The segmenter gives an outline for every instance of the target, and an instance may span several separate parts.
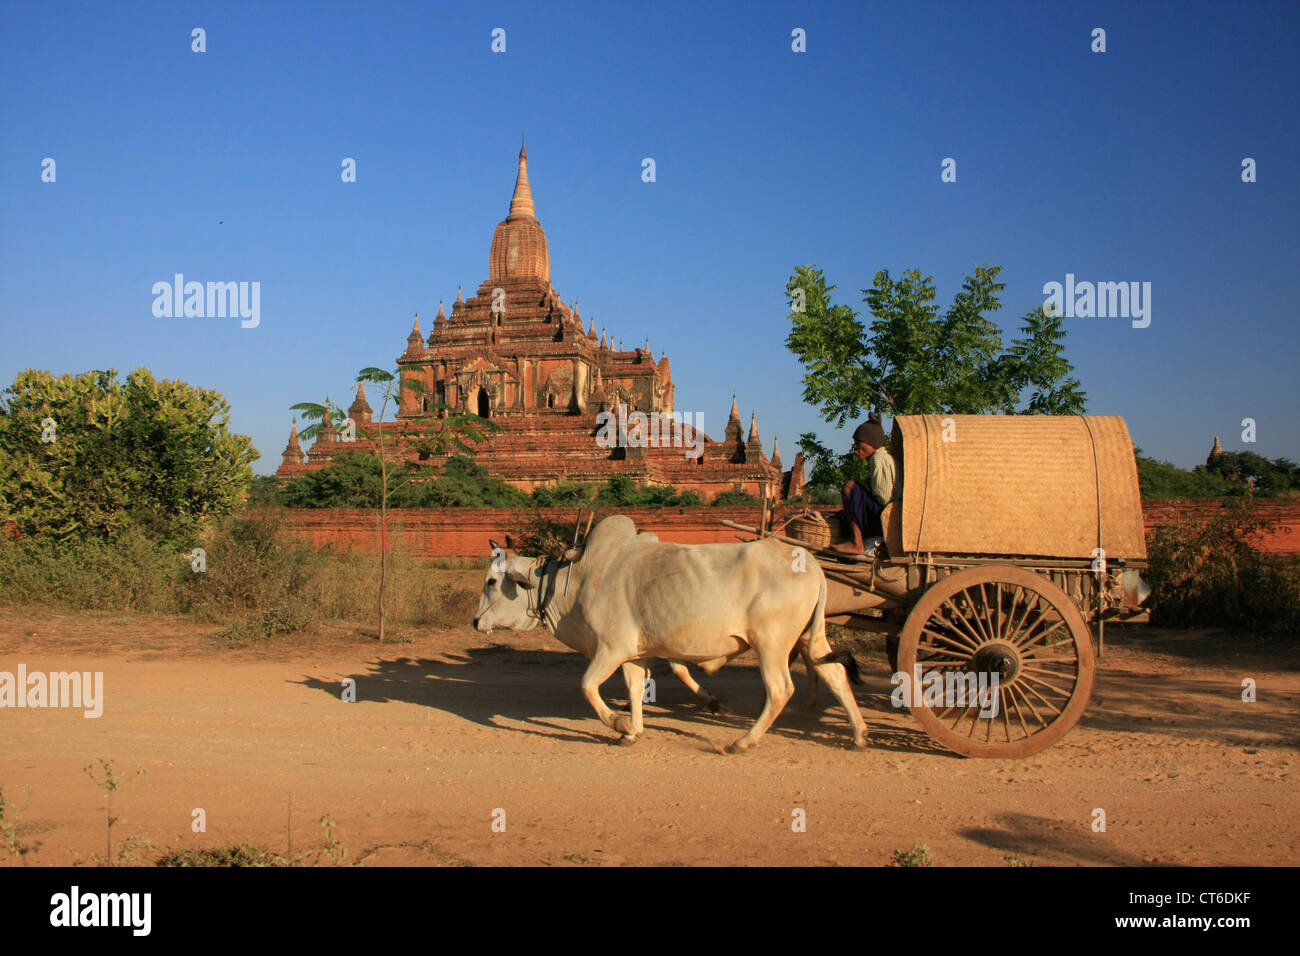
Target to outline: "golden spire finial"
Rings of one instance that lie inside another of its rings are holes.
[[[519,217],[527,217],[536,218],[527,171],[526,158],[526,152],[522,144],[518,162],[518,170],[517,179],[512,197],[508,219],[513,219]]]

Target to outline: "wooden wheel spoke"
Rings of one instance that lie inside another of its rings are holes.
[[[970,652],[976,650],[973,645],[958,643],[944,635],[940,634],[927,626],[924,630],[924,634],[940,642],[950,648],[960,651]]]
[[[1040,677],[1034,677],[1023,671],[1018,677],[1024,680],[1040,686],[1046,687],[1068,699],[1072,695],[1072,691],[1068,689],[1063,689]]]
[[[1047,727],[1049,722],[1044,719],[1028,696],[1022,692],[1020,696],[1023,698],[1025,704],[1030,710],[1034,717],[1044,728]],[[1015,688],[1013,684],[1009,689],[1014,694]]]
[[[1012,688],[1006,687],[1005,691],[1013,706],[1026,738],[1032,735],[1024,719],[1024,717],[1017,702]]]
[[[1067,625],[1064,618],[1040,634],[1017,645],[1018,650],[1023,651],[1028,648],[1037,645],[1048,636],[1060,628]]]
[[[1013,642],[1013,635],[1012,630],[1016,612],[1023,590],[1021,586],[1016,586],[1011,594],[1010,605],[1004,617],[1000,613],[998,635],[1000,639]]]
[[[989,604],[988,596],[985,591],[985,582],[980,582],[979,587],[979,598],[977,604],[971,597],[971,592],[967,590],[968,599],[972,605],[974,620],[976,626],[979,630],[985,642],[990,642],[995,638],[988,628]]]
[[[966,637],[970,638],[970,647],[975,650],[983,641],[977,631],[957,607],[950,601],[946,601],[945,606],[950,608],[951,612],[945,622],[955,632],[959,631]],[[962,627],[958,628],[957,621],[961,622]]]
[[[1061,709],[1057,707],[1049,700],[1027,683],[1022,686],[1023,693],[1032,694],[1039,699],[1041,703],[1059,717],[1062,713]]]
[[[1023,610],[1018,619],[1013,616],[1008,628],[1007,638],[1013,643],[1016,643],[1015,638],[1024,628],[1025,623],[1033,612],[1036,601],[1030,600],[1026,594]]]

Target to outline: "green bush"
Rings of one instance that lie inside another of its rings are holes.
[[[96,537],[59,544],[49,539],[24,537],[15,539],[0,534],[0,603],[57,605],[78,610],[135,610],[148,613],[170,613],[182,610],[182,595],[187,575],[191,575],[188,552],[177,546],[152,541],[139,526],[125,526],[112,543]]]
[[[1225,500],[1222,511],[1202,520],[1189,519],[1177,524],[1159,526],[1148,533],[1149,568],[1145,577],[1153,592],[1148,602],[1154,624],[1184,627],[1218,626],[1288,634],[1300,633],[1300,561],[1294,556],[1279,556],[1262,553],[1251,540],[1272,525],[1260,512],[1255,498],[1248,497]]]
[[[720,507],[760,505],[760,499],[746,492],[737,490],[729,490],[719,493],[713,500],[711,505]]]
[[[285,534],[281,526],[282,510],[250,509],[184,546],[152,541],[139,528],[127,528],[113,545],[94,540],[57,545],[41,539],[0,537],[0,604],[31,604],[72,609],[188,614],[198,620],[226,624],[223,636],[244,641],[300,631],[318,620],[369,622],[376,619],[379,575],[379,556],[318,549]],[[469,593],[447,569],[477,566],[480,562],[417,561],[407,550],[399,521],[390,525],[388,619],[395,624],[460,624],[471,619],[478,593]],[[192,548],[204,549],[205,571],[191,570]]]
[[[238,509],[252,478],[250,463],[258,457],[249,438],[228,431],[229,405],[219,393],[171,380],[158,381],[143,367],[119,381],[115,369],[59,376],[29,368],[0,393],[0,524],[12,520],[24,536],[68,542],[96,538],[115,540],[132,527],[144,529],[151,537],[185,540],[207,521]]]

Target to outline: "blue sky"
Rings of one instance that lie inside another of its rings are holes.
[[[797,264],[816,263],[855,309],[878,269],[921,268],[946,304],[975,264],[1002,264],[1006,339],[1052,280],[1151,282],[1151,326],[1136,330],[1126,318],[1068,319],[1067,349],[1096,414],[1122,414],[1143,450],[1186,466],[1201,461],[1217,433],[1226,447],[1300,459],[1296,285],[1300,272],[1299,4],[847,3],[649,4],[0,3],[0,383],[28,366],[61,372],[138,367],[222,391],[231,403],[233,428],[254,438],[263,474],[277,467],[296,402],[344,396],[361,366],[393,366],[418,311],[426,334],[439,302],[484,281],[492,230],[508,209],[521,133],[527,136],[531,182],[559,293],[630,347],[645,340],[670,357],[679,409],[703,412],[706,431],[719,438],[734,390],[745,418],[755,410],[766,447],[779,435],[787,463],[803,430],[846,445],[851,425],[838,432],[801,401],[800,366],[786,350],[785,282]],[[152,284],[179,272],[191,280],[261,282],[261,326],[244,330],[237,319],[154,318]],[[342,158],[357,159],[357,183],[340,181]],[[1090,52],[1092,28],[1106,29],[1106,53]],[[1241,443],[1244,417],[1257,421],[1257,444]],[[1257,161],[1257,183],[1241,182],[1242,158]],[[940,182],[940,162],[956,159],[957,182]],[[791,52],[793,28],[806,29],[807,53]],[[655,158],[657,182],[641,182],[642,158]],[[192,28],[206,30],[206,53],[191,52]],[[506,29],[506,53],[489,49],[495,27]],[[56,182],[41,182],[43,158],[56,159]]]

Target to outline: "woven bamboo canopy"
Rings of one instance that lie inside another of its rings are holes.
[[[925,415],[895,417],[891,449],[902,466],[902,540],[904,552],[999,556],[1094,558],[1100,546],[1108,560],[1147,558],[1140,495],[1133,445],[1125,422],[1119,416],[1078,416]]]

